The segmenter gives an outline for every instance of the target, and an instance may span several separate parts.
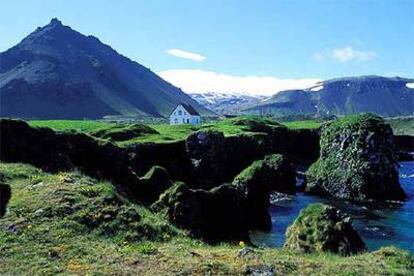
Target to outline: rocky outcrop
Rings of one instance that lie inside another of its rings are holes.
[[[186,153],[192,164],[192,168],[189,172],[192,176],[190,183],[192,188],[198,188],[209,189],[222,183],[231,182],[233,178],[253,161],[262,158],[266,152],[270,152],[270,142],[265,134],[242,135],[225,138],[222,132],[214,131],[199,131],[191,135],[186,139],[185,146]]]
[[[250,229],[258,229],[266,231],[271,231],[271,219],[268,210],[270,202],[270,192],[275,191],[283,193],[294,194],[295,192],[295,178],[296,174],[293,167],[286,158],[279,154],[267,155],[263,160],[255,161],[238,175],[237,175],[233,181],[233,185],[241,190],[246,200],[248,222]]]
[[[370,114],[363,114],[342,118],[325,125],[322,130],[320,142],[321,149],[319,159],[309,169],[306,174],[306,191],[313,194],[330,196],[343,199],[359,201],[366,200],[405,200],[405,194],[399,183],[397,158],[393,141],[392,130],[381,117]]]
[[[90,136],[80,133],[58,133],[48,128],[33,128],[23,121],[2,119],[0,123],[0,160],[7,162],[21,162],[31,164],[50,172],[78,169],[88,175],[113,181],[119,190],[134,199],[149,204],[156,200],[159,194],[171,185],[166,171],[158,167],[141,172],[134,170],[131,161],[131,157],[127,151],[109,142],[98,141]],[[137,175],[143,175],[149,170],[149,174],[141,178]]]
[[[248,229],[247,222],[244,210],[245,210],[243,195],[234,187],[230,185],[224,184],[210,190],[197,190],[191,189],[183,183],[178,182],[161,195],[159,201],[152,205],[153,210],[164,213],[172,223],[180,227],[188,230],[192,236],[202,238],[210,242],[214,242],[222,240],[233,240],[238,241],[243,240],[248,241]]]
[[[10,186],[2,182],[1,178],[0,181],[0,217],[2,217],[6,212],[6,208],[9,201],[11,197],[11,190]]]
[[[272,120],[262,117],[239,117],[233,119],[232,124],[240,126],[244,126],[245,129],[252,132],[267,134],[269,141],[269,146],[270,150],[266,153],[278,153],[287,156],[290,160],[294,160],[300,162],[314,162],[319,156],[319,129],[290,129]]]
[[[344,255],[350,255],[365,251],[366,247],[364,243],[358,234],[353,228],[350,218],[341,213],[337,208],[320,204],[310,204],[307,208],[303,209],[293,223],[286,231],[286,239],[284,247],[296,251],[309,253],[312,252],[329,252]]]

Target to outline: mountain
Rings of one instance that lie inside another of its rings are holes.
[[[86,118],[97,119],[108,115],[141,117],[166,117],[177,104],[183,102],[191,105],[200,113],[205,116],[214,114],[177,88],[165,81],[145,67],[119,54],[109,46],[102,43],[96,37],[84,35],[64,25],[58,19],[52,19],[48,25],[38,28],[15,46],[0,54],[0,116],[10,117],[46,119],[79,119]]]
[[[226,114],[233,115],[240,114],[240,111],[256,104],[261,100],[265,98],[265,96],[260,96],[252,95],[237,93],[231,93],[209,92],[202,93],[190,93],[189,95],[198,102],[207,108],[214,111],[218,114]]]
[[[348,77],[329,80],[318,83],[316,86],[303,90],[293,90],[283,91],[271,97],[264,100],[252,107],[245,109],[242,113],[279,116],[300,115],[323,116],[337,115],[341,116],[356,113],[367,112],[371,112],[388,117],[408,115],[414,114],[414,79],[396,77],[390,78],[378,76],[362,76],[360,77]]]

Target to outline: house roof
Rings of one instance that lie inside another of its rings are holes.
[[[200,115],[190,104],[182,103],[182,102],[177,105],[178,107],[179,105],[183,106],[186,111],[191,115],[195,115],[200,116]],[[172,113],[177,107],[171,112],[170,116]]]

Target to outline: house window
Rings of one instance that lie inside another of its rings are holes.
[[[174,120],[174,124],[178,124],[178,119],[176,117]]]
[[[183,123],[185,123],[185,119],[183,117],[182,122]]]
[[[187,117],[187,123],[190,123],[189,119]]]
[[[182,115],[182,111],[180,109],[178,112],[178,115]]]

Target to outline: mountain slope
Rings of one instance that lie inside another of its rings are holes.
[[[328,80],[318,83],[317,86],[303,90],[297,90],[283,91],[269,98],[250,108],[244,110],[245,113],[254,114],[282,116],[297,114],[321,116],[332,115],[345,115],[364,112],[372,112],[384,116],[390,116],[412,115],[414,112],[414,98],[413,79],[399,78],[400,77],[389,78],[377,76],[364,76],[360,77],[351,77]]]
[[[198,102],[207,108],[219,114],[231,114],[233,115],[240,114],[240,111],[253,105],[257,103],[261,100],[265,98],[264,96],[255,96],[246,94],[236,93],[230,93],[208,92],[202,93],[190,93],[189,95]]]
[[[96,119],[108,115],[114,115],[144,117],[166,117],[179,101],[191,104],[203,115],[213,115],[213,113],[199,104],[179,89],[162,79],[145,67],[119,54],[109,46],[102,43],[96,38],[91,36],[85,36],[64,25],[57,19],[53,19],[50,23],[44,27],[38,28],[17,45],[0,54],[0,95],[1,99],[0,116],[47,119],[74,119],[89,118]]]

